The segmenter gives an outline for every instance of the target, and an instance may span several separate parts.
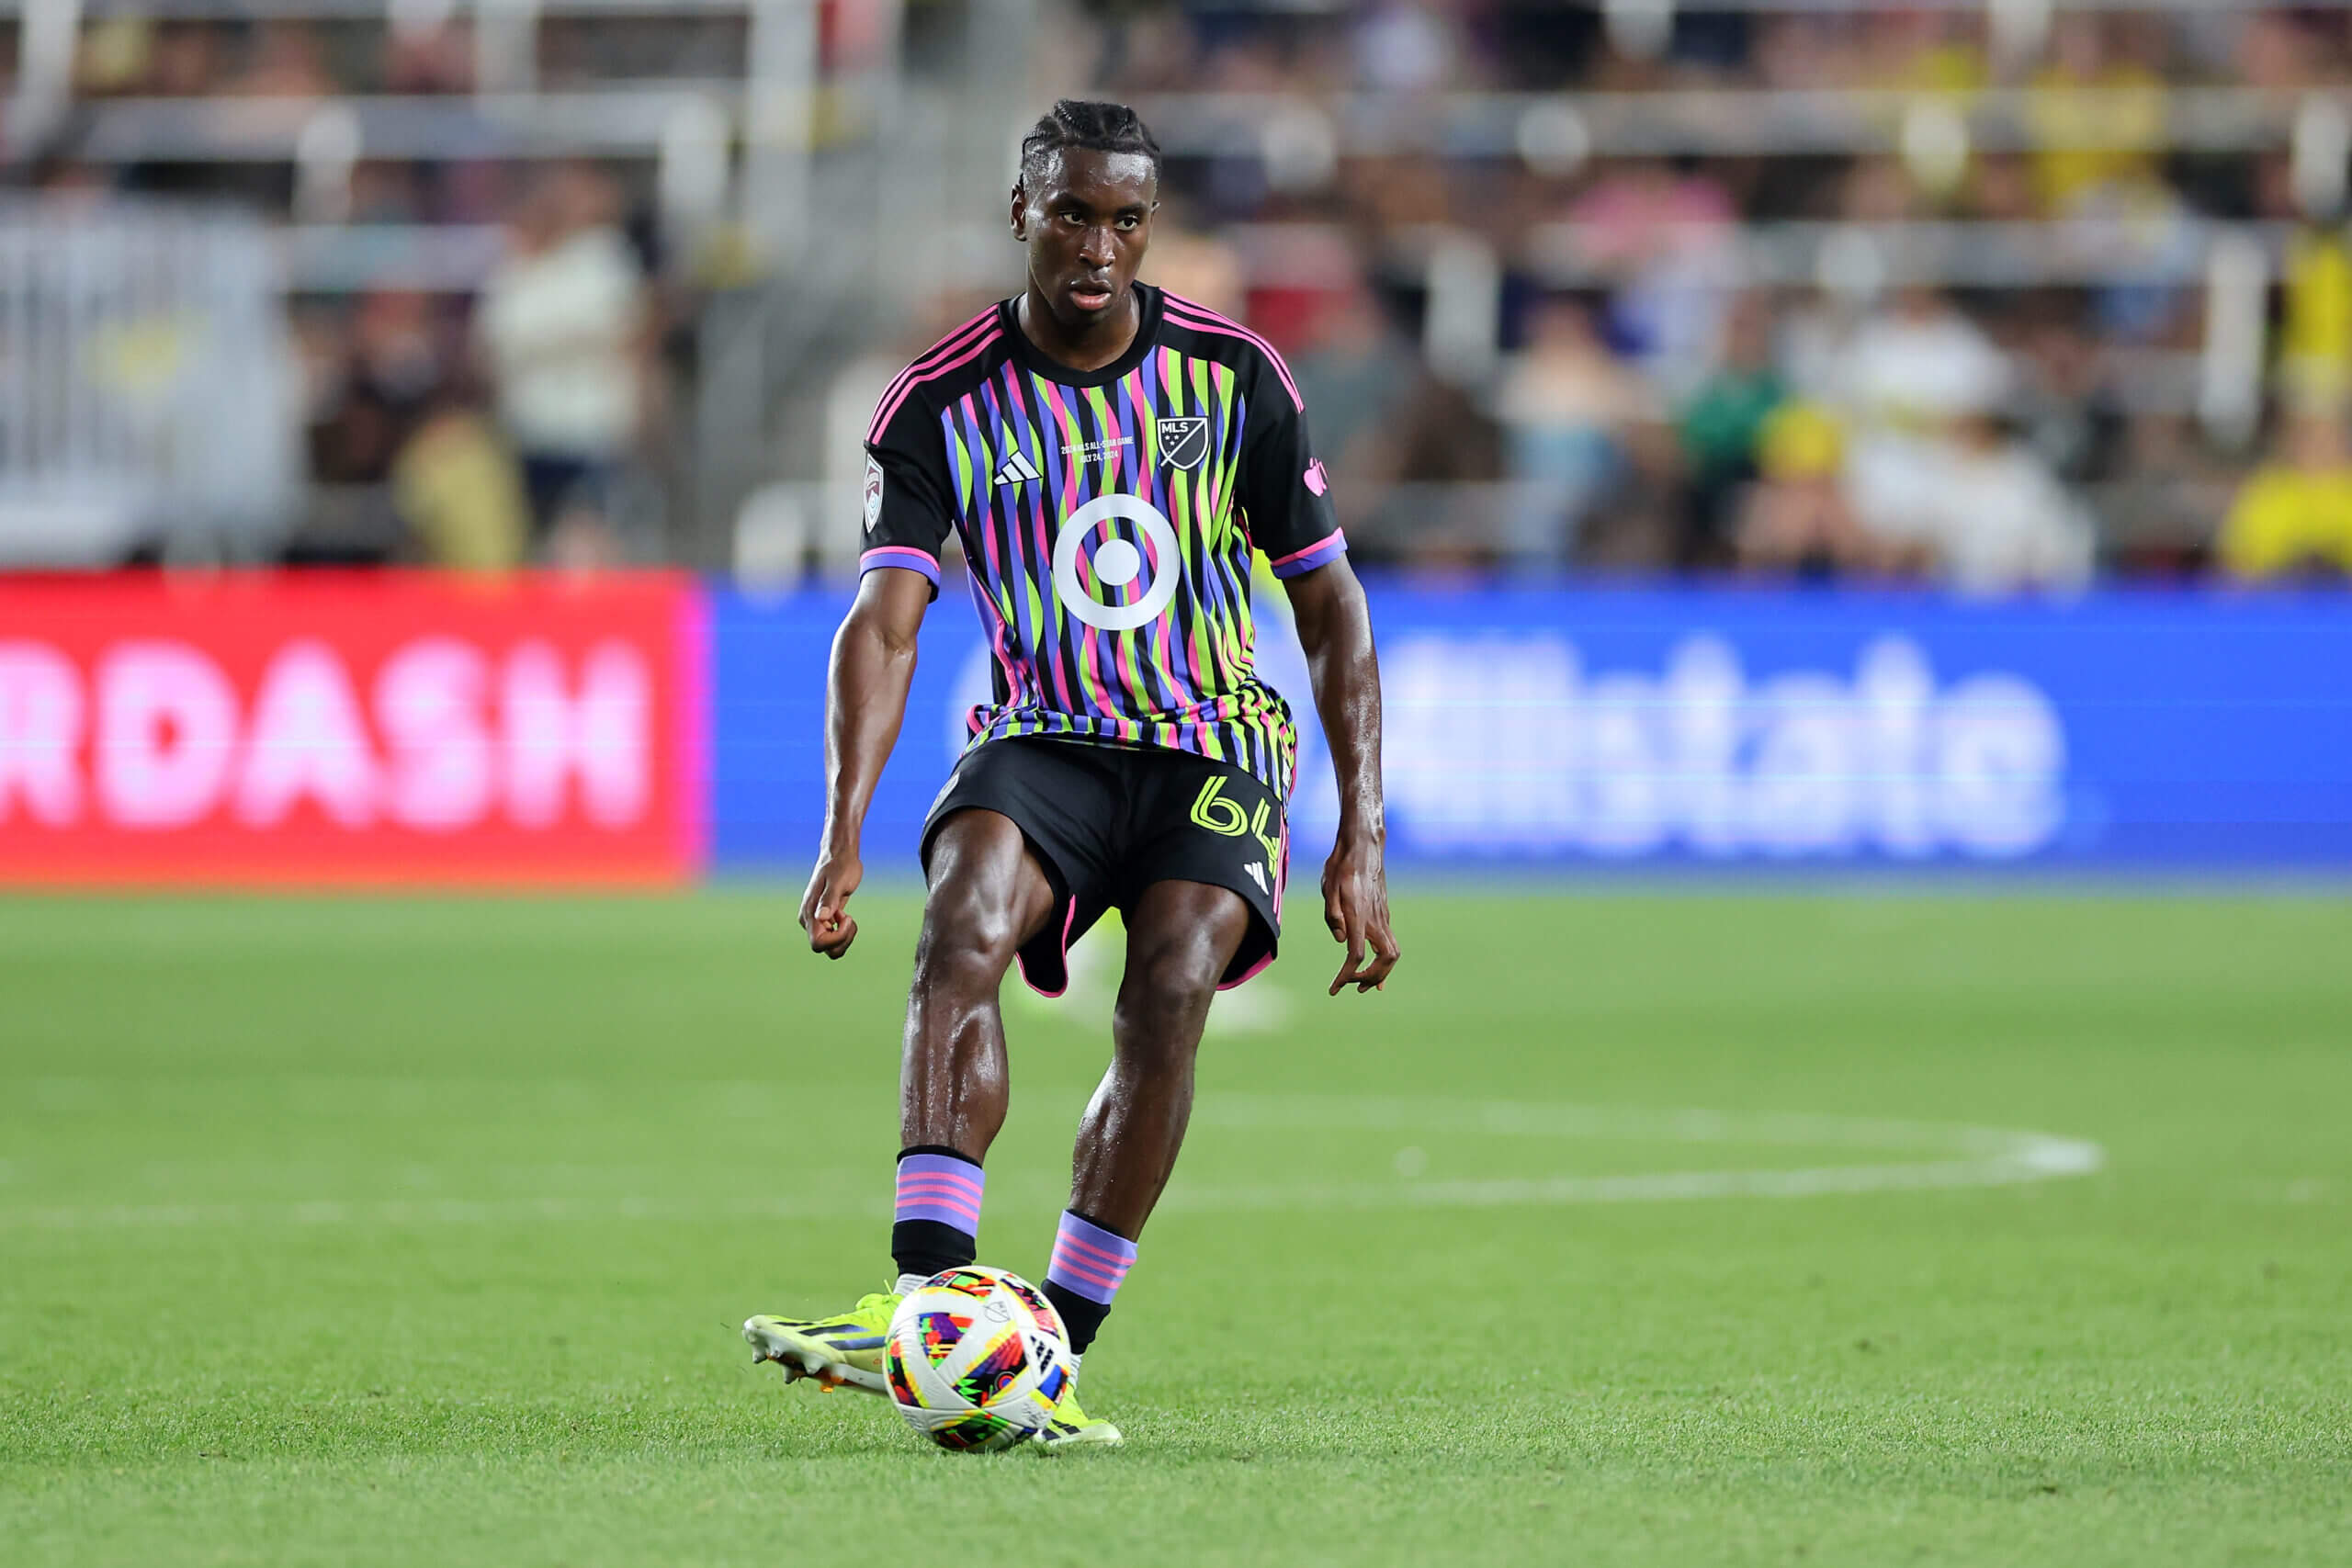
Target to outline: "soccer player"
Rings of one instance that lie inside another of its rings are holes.
[[[862,585],[833,644],[827,699],[827,824],[799,917],[814,951],[838,960],[854,942],[862,820],[903,718],[921,623],[940,582],[939,551],[952,528],[960,536],[973,597],[995,655],[994,699],[970,715],[971,741],[932,808],[921,842],[928,892],[904,1033],[892,1287],[831,1318],[750,1318],[745,1337],[791,1377],[883,1393],[884,1333],[900,1296],[933,1273],[975,1261],[986,1155],[1008,1111],[1007,1060],[998,990],[1012,963],[1045,995],[1065,989],[1067,949],[1110,908],[1122,912],[1129,945],[1113,1021],[1113,1059],[1077,1133],[1071,1192],[1043,1285],[1068,1332],[1073,1377],[1040,1441],[1047,1448],[1118,1443],[1118,1429],[1079,1408],[1075,1374],[1111,1307],[1177,1156],[1193,1103],[1195,1054],[1214,992],[1243,983],[1275,957],[1287,858],[1286,801],[1298,735],[1285,702],[1253,672],[1252,552],[1264,551],[1288,593],[1340,784],[1340,826],[1322,878],[1326,925],[1347,950],[1329,991],[1379,989],[1399,958],[1386,908],[1376,663],[1369,617],[1286,366],[1264,340],[1220,314],[1135,279],[1150,237],[1160,166],[1157,142],[1129,107],[1063,99],[1025,137],[1009,220],[1027,253],[1026,289],[952,331],[888,386],[868,430]]]

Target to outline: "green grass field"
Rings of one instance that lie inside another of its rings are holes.
[[[0,1561],[8,1563],[2226,1563],[2352,1562],[2352,901],[2319,897],[1410,895],[1398,910],[1408,961],[1385,997],[1324,998],[1330,961],[1319,931],[1219,1017],[1187,1158],[1088,1371],[1089,1402],[1130,1435],[1118,1454],[958,1458],[923,1449],[880,1402],[786,1386],[737,1337],[747,1313],[839,1306],[882,1279],[911,899],[865,897],[859,951],[829,967],[798,950],[788,896],[732,891],[666,901],[25,900],[0,903]],[[1100,1000],[1013,1006],[1015,1114],[993,1156],[983,1260],[1042,1271],[1076,1112],[1104,1054]]]

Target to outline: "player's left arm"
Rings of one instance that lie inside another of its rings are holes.
[[[1380,756],[1381,704],[1373,634],[1365,595],[1346,558],[1346,544],[1330,500],[1329,474],[1313,451],[1303,397],[1279,357],[1263,344],[1264,354],[1249,366],[1249,402],[1238,495],[1250,536],[1288,593],[1338,779],[1340,812],[1338,838],[1322,876],[1327,924],[1348,954],[1329,989],[1333,996],[1351,983],[1361,991],[1380,988],[1400,958],[1388,911],[1385,870],[1385,823]]]
[[[1351,983],[1361,991],[1381,988],[1401,956],[1391,925],[1385,875],[1385,813],[1381,773],[1381,705],[1376,656],[1368,606],[1362,586],[1343,554],[1303,574],[1283,580],[1313,686],[1314,698],[1334,763],[1340,795],[1340,829],[1322,877],[1327,925],[1348,953],[1329,991],[1334,995]]]

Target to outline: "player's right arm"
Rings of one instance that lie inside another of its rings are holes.
[[[919,402],[888,400],[868,436],[865,492],[865,541],[858,594],[835,637],[829,665],[826,730],[826,813],[819,855],[798,917],[813,950],[836,960],[849,950],[857,931],[845,905],[864,876],[860,847],[864,819],[902,723],[915,663],[918,631],[940,582],[939,553],[952,526],[945,497],[952,492],[936,432]]]
[[[837,959],[848,952],[858,929],[845,906],[862,880],[862,822],[902,723],[916,658],[917,636],[933,591],[925,578],[912,570],[879,570],[867,572],[832,645],[828,681],[826,739],[826,813],[819,857],[801,906],[800,921],[813,950]]]

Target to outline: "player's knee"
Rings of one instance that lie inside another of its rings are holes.
[[[1020,935],[1012,914],[984,900],[958,895],[934,896],[927,907],[916,960],[918,976],[938,978],[967,975],[991,984],[1002,976],[1017,948]]]
[[[1195,1043],[1221,976],[1222,963],[1202,943],[1182,941],[1167,942],[1147,953],[1132,953],[1120,998],[1120,1008],[1140,1037],[1175,1042],[1188,1051]]]

